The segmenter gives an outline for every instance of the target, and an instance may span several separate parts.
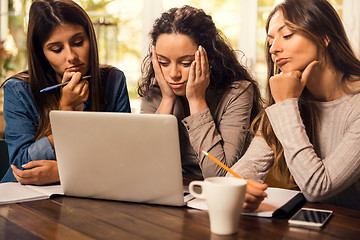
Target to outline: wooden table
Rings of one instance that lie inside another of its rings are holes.
[[[306,203],[305,206],[333,210],[334,214],[329,223],[321,230],[312,230],[300,228],[289,227],[286,219],[271,219],[241,216],[238,235],[229,236],[220,236],[210,233],[208,213],[204,211],[192,209],[185,207],[175,207],[90,199],[60,196],[45,200],[6,205],[0,205],[0,239],[113,239],[210,239],[214,240],[233,239],[304,239],[308,240],[317,239],[360,239],[360,211],[337,207],[333,205]]]

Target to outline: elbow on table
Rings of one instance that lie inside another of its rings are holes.
[[[312,202],[321,202],[321,201],[330,197],[334,194],[330,193],[332,192],[329,187],[324,187],[322,188],[314,188],[316,189],[305,188],[301,189],[303,194],[307,201]]]
[[[323,195],[315,194],[307,194],[303,192],[304,197],[305,197],[308,202],[319,202],[324,199],[322,196]]]

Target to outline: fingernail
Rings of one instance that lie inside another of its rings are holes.
[[[203,51],[203,48],[200,44],[199,47],[199,51]]]
[[[22,166],[23,168],[26,167],[27,164],[23,164]]]
[[[196,51],[196,56],[199,56],[199,50]]]

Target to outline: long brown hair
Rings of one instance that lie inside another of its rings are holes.
[[[345,91],[349,92],[346,82],[359,80],[353,77],[360,75],[360,62],[355,55],[351,47],[342,23],[336,11],[327,0],[286,0],[276,6],[269,15],[266,24],[266,32],[268,32],[270,21],[276,12],[281,11],[285,20],[285,24],[289,29],[303,33],[317,45],[319,50],[318,54],[322,56],[328,56],[337,70],[343,73],[342,84]],[[283,147],[275,135],[264,109],[256,118],[252,125],[259,124],[262,126],[260,132],[274,153],[274,165],[273,169],[275,177],[280,181],[290,184],[295,184],[294,180],[290,173],[285,161]],[[315,149],[317,145],[316,131],[318,122],[318,111],[314,99],[306,87],[299,99],[299,110],[309,138]],[[268,75],[267,78],[265,108],[275,103],[270,91],[269,78],[280,72],[280,70],[276,68],[269,52],[270,47],[267,41],[265,51],[266,55]],[[328,45],[324,44],[327,40]]]
[[[35,135],[36,139],[49,134],[51,132],[49,120],[49,112],[58,108],[60,97],[60,89],[56,89],[45,93],[40,93],[40,89],[53,85],[58,84],[54,71],[43,53],[43,44],[48,38],[53,29],[62,24],[70,24],[83,26],[89,38],[90,43],[89,66],[89,70],[88,74],[92,76],[90,82],[90,93],[89,97],[91,102],[91,110],[95,111],[99,111],[102,103],[105,101],[103,86],[101,80],[97,43],[94,29],[91,20],[87,14],[78,4],[71,0],[35,0],[30,7],[27,37],[28,65],[28,71],[17,74],[13,77],[20,79],[29,83],[31,90],[39,116],[39,126]]]
[[[150,33],[151,41],[149,47],[148,54],[144,59],[142,67],[142,78],[138,84],[138,94],[143,97],[147,97],[151,91],[150,87],[155,76],[153,66],[151,61],[152,55],[152,46],[155,46],[159,36],[163,34],[182,34],[190,37],[196,44],[204,47],[207,53],[210,67],[211,65],[210,80],[210,85],[218,89],[224,89],[230,85],[234,81],[242,80],[251,82],[254,90],[253,105],[251,115],[251,121],[258,114],[261,108],[261,100],[260,93],[257,82],[253,80],[247,69],[240,64],[236,57],[235,51],[230,46],[215,25],[211,16],[206,14],[202,9],[198,9],[190,6],[184,6],[180,8],[172,8],[165,12],[156,20]]]

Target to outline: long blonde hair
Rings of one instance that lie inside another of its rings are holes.
[[[333,63],[336,70],[343,73],[342,84],[347,91],[345,83],[351,81],[359,81],[352,76],[360,76],[360,61],[356,57],[351,47],[342,23],[337,13],[328,1],[324,0],[287,0],[276,6],[269,15],[266,24],[266,32],[268,32],[270,21],[276,12],[281,11],[284,17],[286,26],[290,29],[304,34],[318,46],[318,56],[328,56]],[[264,110],[262,110],[252,123],[252,130],[254,133],[254,126],[260,125],[259,134],[263,137],[274,152],[274,163],[273,170],[274,176],[277,180],[287,184],[296,184],[291,174],[285,161],[283,147],[277,138],[273,130],[269,120]],[[313,97],[305,87],[299,99],[299,108],[301,117],[310,141],[316,150],[317,144],[317,136],[316,131],[318,123],[318,110]],[[271,94],[269,83],[269,79],[280,72],[274,63],[269,52],[270,46],[266,41],[266,54],[268,74],[267,73],[266,96],[265,108],[274,104],[275,102]],[[328,46],[324,43],[328,40]]]

